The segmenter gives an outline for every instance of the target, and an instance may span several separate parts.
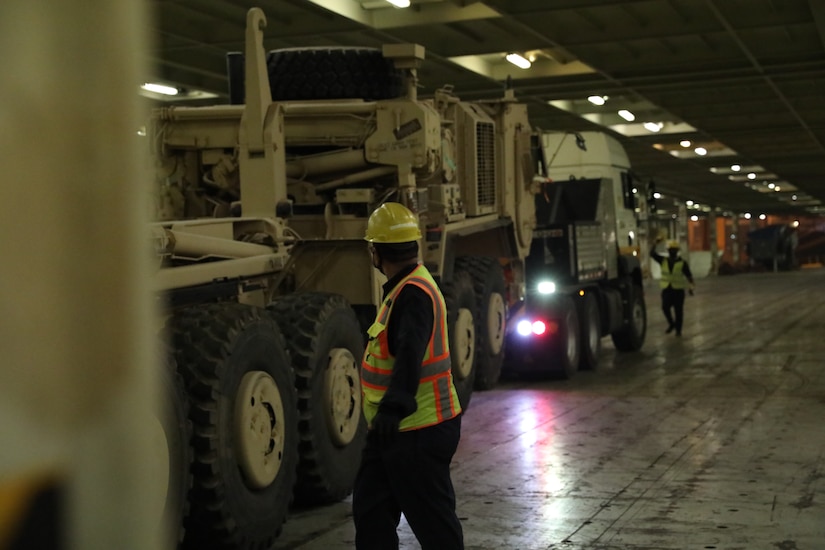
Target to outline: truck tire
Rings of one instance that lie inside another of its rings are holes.
[[[552,335],[551,342],[548,347],[546,359],[551,373],[566,379],[572,378],[579,369],[581,353],[581,339],[580,324],[575,303],[572,298],[565,296],[560,296],[552,316],[557,326],[556,335]]]
[[[404,71],[396,69],[391,60],[384,58],[380,49],[347,47],[333,48],[294,48],[274,50],[267,53],[267,66],[273,101],[353,99],[380,100],[401,97],[405,91]]]
[[[271,547],[280,532],[290,506],[298,461],[298,423],[294,379],[278,324],[264,310],[237,303],[196,305],[176,312],[170,322],[179,370],[183,373],[191,403],[190,417],[194,427],[193,442],[195,453],[189,517],[185,520],[184,549],[226,549],[255,550]]]
[[[493,389],[499,380],[504,356],[507,305],[505,297],[506,287],[503,271],[496,258],[484,257],[459,257],[456,261],[455,270],[468,272],[473,280],[474,291],[476,296],[476,349],[475,364],[476,374],[474,382],[475,389],[482,390]]]
[[[192,424],[188,417],[190,407],[183,380],[177,369],[170,349],[162,356],[158,388],[160,400],[155,412],[158,430],[159,467],[164,469],[159,475],[166,475],[166,491],[162,514],[158,524],[161,531],[161,538],[169,548],[175,548],[183,541],[184,529],[184,519],[189,513],[189,492],[192,487],[192,474],[191,469],[195,455],[191,446]]]
[[[617,350],[622,351],[636,351],[640,349],[644,342],[646,334],[646,312],[643,289],[640,285],[634,284],[629,286],[627,302],[626,318],[622,328],[611,335],[614,344]]]
[[[294,371],[298,398],[299,428],[301,441],[298,477],[295,489],[295,501],[304,504],[322,504],[340,501],[352,491],[368,429],[362,411],[360,376],[360,366],[364,351],[364,342],[357,316],[345,298],[336,294],[309,292],[284,296],[269,306],[285,335]]]
[[[475,365],[476,349],[476,300],[472,279],[468,273],[463,271],[456,271],[451,282],[441,285],[446,304],[449,340],[452,369],[452,376],[462,410],[467,410],[471,398],[476,375]]]
[[[587,292],[582,296],[576,299],[577,312],[579,321],[581,344],[581,348],[579,368],[583,370],[597,370],[601,351],[601,320],[598,302],[594,292]]]

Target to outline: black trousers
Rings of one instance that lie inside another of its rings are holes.
[[[674,327],[677,334],[681,333],[683,322],[684,311],[685,293],[685,289],[675,289],[671,287],[664,288],[661,294],[662,304],[662,308],[664,315],[670,326]]]
[[[459,443],[461,420],[461,416],[430,427],[398,433],[392,445],[384,447],[369,433],[353,491],[353,514],[356,531],[356,550],[392,550],[400,548],[396,529],[403,513],[423,550],[463,550],[463,530],[455,511],[456,498],[450,475],[450,463]]]

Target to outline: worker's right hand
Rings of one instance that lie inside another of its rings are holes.
[[[400,422],[400,416],[387,412],[379,411],[374,418],[370,428],[380,445],[385,446],[391,445],[395,440],[397,435]]]

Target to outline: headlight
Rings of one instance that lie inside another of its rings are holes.
[[[556,286],[554,282],[550,281],[542,281],[538,283],[537,289],[540,294],[553,294],[556,290]]]

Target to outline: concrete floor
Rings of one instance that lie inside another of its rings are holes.
[[[583,372],[571,381],[506,381],[493,391],[475,393],[463,423],[462,440],[454,461],[453,477],[468,550],[613,549],[825,550],[825,268],[787,273],[746,274],[698,280],[696,296],[687,300],[684,333],[681,339],[666,334],[655,281],[647,286],[648,334],[644,348],[636,354],[617,354],[609,338],[604,338],[601,372]],[[332,506],[292,513],[275,549],[333,550],[354,548],[350,499]],[[420,547],[404,521],[399,528],[402,550]]]

